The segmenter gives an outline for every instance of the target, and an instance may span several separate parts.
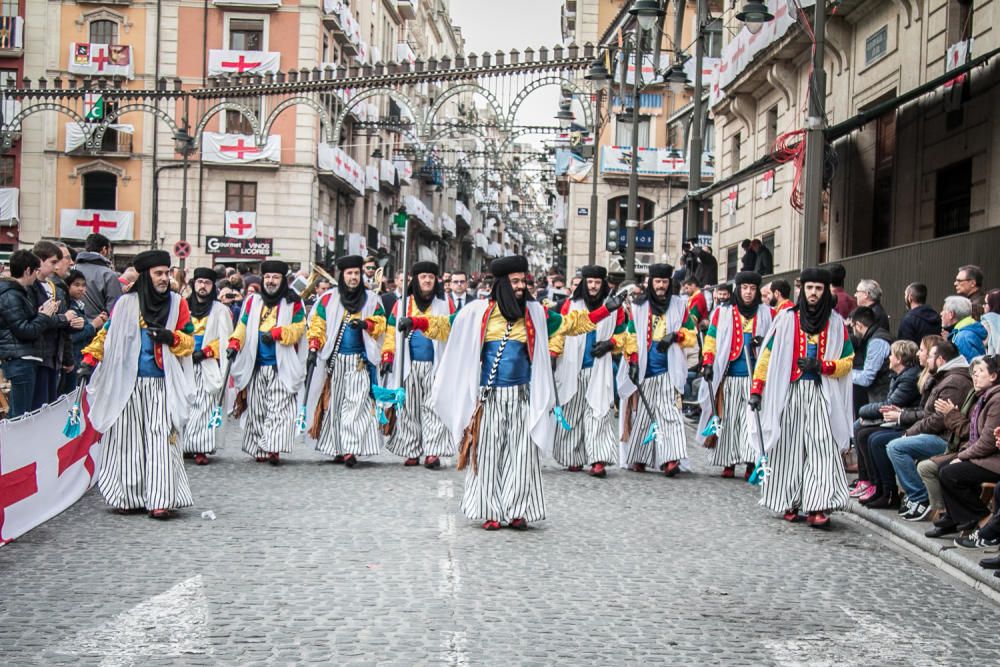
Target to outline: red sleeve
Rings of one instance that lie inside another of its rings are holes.
[[[175,330],[178,331],[183,331],[191,322],[189,307],[187,302],[185,299],[181,299],[179,303],[178,315]]]
[[[566,298],[564,301],[560,309],[560,315],[566,315],[569,313],[570,303],[570,299]]]

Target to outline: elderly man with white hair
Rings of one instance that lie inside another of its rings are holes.
[[[876,318],[875,327],[891,331],[889,317],[881,303],[881,299],[883,295],[883,291],[879,283],[872,279],[862,279],[858,284],[855,293],[855,298],[857,302],[857,306],[864,306],[872,309]]]
[[[941,320],[949,341],[954,344],[965,359],[970,362],[977,357],[985,354],[987,332],[984,326],[972,316],[973,308],[970,299],[963,296],[953,295],[945,298],[941,313]]]

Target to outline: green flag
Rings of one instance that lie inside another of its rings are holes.
[[[105,112],[105,105],[103,96],[98,96],[91,107],[91,109],[86,113],[85,120],[88,121],[99,121],[103,119]]]

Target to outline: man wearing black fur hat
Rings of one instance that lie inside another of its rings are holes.
[[[229,343],[227,354],[232,363],[231,372],[236,390],[245,396],[243,451],[252,456],[259,462],[269,461],[273,465],[280,465],[280,454],[290,452],[296,433],[297,395],[303,385],[305,370],[305,346],[302,341],[306,326],[304,308],[297,294],[289,288],[287,282],[288,266],[284,261],[271,260],[261,263],[262,290],[248,297]]]
[[[632,305],[627,346],[628,364],[621,364],[618,375],[619,391],[623,408],[620,412],[621,431],[628,446],[622,460],[636,472],[643,472],[649,467],[660,470],[670,478],[680,471],[681,461],[687,458],[685,429],[679,403],[687,378],[687,362],[682,349],[696,345],[697,337],[692,320],[687,316],[686,299],[672,294],[673,267],[667,264],[654,264],[649,267],[648,281],[644,296]],[[645,400],[630,401],[639,387]]]
[[[703,380],[699,394],[701,406],[701,422],[698,429],[698,439],[708,447],[714,447],[712,465],[723,466],[722,478],[735,477],[735,466],[745,464],[744,479],[749,479],[759,454],[750,433],[747,407],[754,364],[758,356],[760,345],[770,328],[772,317],[770,307],[762,303],[760,289],[762,277],[753,271],[744,271],[735,275],[733,295],[729,302],[715,309],[704,340],[701,373]],[[721,420],[716,434],[706,436],[703,431],[714,413]]]
[[[169,290],[169,253],[152,249],[136,255],[133,265],[140,274],[130,291],[116,302],[111,318],[83,351],[83,361],[78,373],[83,378],[93,376],[87,387],[88,416],[93,429],[103,434],[103,452],[99,486],[107,503],[123,513],[147,510],[152,518],[167,519],[170,510],[192,505],[193,501],[180,449],[170,438],[171,430],[183,432],[195,394],[190,356],[193,349],[193,328],[187,302]]]
[[[553,454],[555,460],[572,472],[581,471],[584,465],[591,465],[590,475],[602,478],[606,476],[606,466],[616,464],[618,459],[618,435],[613,413],[614,381],[611,352],[624,350],[627,323],[624,310],[620,310],[621,300],[614,298],[608,300],[610,292],[606,268],[594,265],[581,268],[581,279],[570,298],[563,302],[561,313],[566,316],[573,312],[586,312],[596,320],[596,324],[589,317],[586,321],[587,336],[566,337],[560,330],[550,341],[551,355],[559,357],[554,373],[559,398],[562,402],[566,418],[571,427],[568,431],[562,428],[556,430]],[[615,317],[608,317],[610,308],[616,311]]]
[[[386,445],[389,451],[406,459],[405,466],[419,466],[421,454],[425,456],[424,465],[429,469],[440,468],[440,456],[454,456],[455,448],[450,434],[430,404],[430,396],[435,372],[450,331],[452,309],[439,291],[438,264],[422,260],[410,268],[411,278],[406,290],[406,316],[399,316],[404,299],[397,300],[388,319],[386,333],[382,349],[382,374],[388,376],[387,386],[391,388],[405,387],[405,404],[396,413],[395,425]],[[397,356],[397,350],[405,344],[406,354]]]
[[[809,526],[826,529],[830,524],[829,512],[846,506],[849,494],[841,453],[848,447],[852,428],[852,386],[850,378],[854,352],[845,322],[834,310],[836,298],[831,291],[831,274],[825,269],[809,268],[799,276],[802,286],[796,306],[780,313],[775,319],[755,369],[749,402],[751,409],[760,412],[763,446],[771,472],[764,479],[760,504],[776,512],[784,512],[784,519],[791,522],[800,520],[799,510],[807,512]]]
[[[358,456],[375,456],[381,452],[382,434],[376,419],[372,386],[375,376],[375,365],[380,358],[386,323],[381,300],[374,292],[365,288],[362,276],[363,258],[355,254],[337,259],[338,285],[323,295],[311,314],[308,334],[311,364],[316,365],[308,390],[306,419],[309,437],[317,450],[350,467],[356,465]]]
[[[545,510],[538,451],[551,452],[555,423],[552,411],[556,404],[548,341],[562,324],[568,336],[584,332],[581,320],[588,317],[582,310],[564,320],[529,296],[527,289],[528,260],[522,256],[511,256],[492,261],[491,272],[494,277],[490,299],[472,301],[456,315],[448,342],[438,369],[432,391],[432,405],[450,431],[455,442],[460,442],[459,469],[468,466],[462,508],[468,518],[481,521],[485,530],[499,530],[503,523],[522,530],[532,521],[545,518]]]
[[[209,268],[199,267],[194,270],[191,295],[186,299],[194,328],[194,351],[192,355],[196,388],[196,395],[191,414],[182,437],[182,448],[185,455],[193,455],[196,465],[207,465],[209,454],[215,453],[218,430],[209,428],[209,422],[213,409],[219,402],[223,379],[222,358],[220,347],[223,342],[227,343],[233,331],[232,317],[228,308],[217,300],[216,284],[218,277],[215,271]]]

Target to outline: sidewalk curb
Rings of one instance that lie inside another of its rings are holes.
[[[1000,578],[994,577],[992,571],[981,568],[972,560],[959,555],[960,550],[939,540],[933,540],[907,528],[900,521],[895,521],[881,513],[868,509],[852,500],[841,516],[862,528],[871,530],[876,534],[899,546],[966,584],[995,602],[1000,603]]]

